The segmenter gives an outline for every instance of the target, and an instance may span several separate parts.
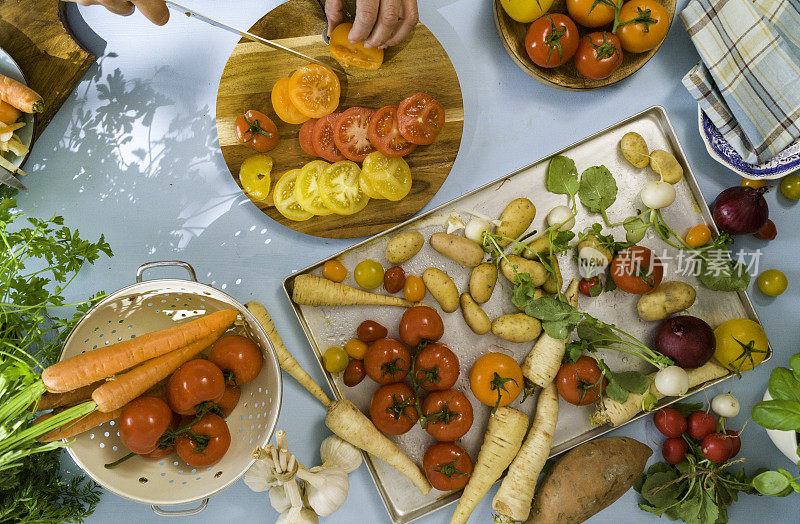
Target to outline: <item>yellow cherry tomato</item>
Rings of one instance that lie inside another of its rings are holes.
[[[259,200],[263,200],[268,197],[271,185],[271,173],[273,166],[273,160],[271,156],[264,154],[256,154],[245,159],[242,164],[239,171],[239,180],[248,196],[253,199]]]
[[[756,179],[742,178],[740,185],[743,187],[749,187],[755,189],[762,187],[766,184],[766,181],[762,179]]]
[[[295,188],[297,177],[300,172],[300,169],[293,169],[283,174],[276,184],[273,193],[273,200],[275,208],[286,218],[295,221],[303,221],[315,216],[301,207],[297,201],[295,193]]]
[[[363,360],[365,355],[368,348],[368,344],[356,338],[352,338],[345,344],[344,348],[348,355],[352,358],[358,360]]]
[[[406,278],[404,284],[403,291],[405,299],[411,302],[418,302],[422,300],[427,292],[423,280],[419,276],[411,275]]]
[[[711,232],[708,226],[704,224],[699,224],[693,227],[686,233],[685,242],[691,247],[700,247],[708,243],[711,237]]]
[[[318,182],[320,195],[324,205],[335,213],[341,215],[350,215],[362,210],[367,204],[370,198],[359,187],[359,182],[361,170],[355,162],[344,160],[329,165],[321,174]]]
[[[522,23],[529,23],[540,17],[549,10],[553,3],[553,0],[501,0],[501,5],[506,13],[513,19]]]
[[[523,383],[522,371],[518,363],[511,357],[503,353],[491,352],[480,357],[472,366],[469,377],[471,390],[477,399],[484,404],[494,407],[507,405],[517,398],[522,389]]]
[[[800,175],[793,174],[784,177],[780,183],[780,192],[787,198],[793,200],[800,200]]]
[[[312,214],[322,216],[331,214],[333,211],[326,207],[321,197],[319,187],[319,179],[324,170],[330,165],[326,162],[321,160],[310,161],[300,169],[295,186],[295,196],[298,203],[303,209]]]
[[[379,194],[388,200],[395,201],[401,200],[410,192],[412,185],[412,179],[409,164],[402,158],[390,158],[377,151],[367,155],[363,162],[363,172],[371,187]]]
[[[324,278],[336,282],[342,282],[345,278],[347,274],[347,269],[342,262],[335,260],[328,260],[323,266],[322,274]]]
[[[374,260],[369,259],[359,262],[355,268],[354,275],[356,282],[362,288],[372,290],[383,284],[384,270],[381,264]]]
[[[767,355],[768,347],[767,337],[762,327],[754,320],[740,318],[726,321],[714,330],[715,344],[714,358],[724,366],[734,372],[738,372],[750,370],[759,365]]]
[[[349,357],[343,348],[338,346],[330,346],[325,352],[323,356],[323,363],[326,370],[333,374],[337,374],[343,371],[347,366],[349,362]]]
[[[777,296],[783,293],[787,289],[788,281],[784,273],[775,269],[769,269],[762,272],[758,277],[757,284],[761,292],[769,296]]]

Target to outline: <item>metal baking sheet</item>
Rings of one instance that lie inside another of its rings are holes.
[[[618,142],[626,132],[634,131],[643,136],[651,150],[660,149],[672,151],[685,170],[684,180],[676,184],[677,200],[662,213],[678,234],[703,221],[717,234],[707,205],[663,107],[655,106],[517,171],[360,243],[330,258],[342,261],[349,271],[345,284],[356,286],[351,272],[359,261],[370,258],[390,266],[384,255],[385,244],[397,233],[408,230],[419,230],[427,241],[417,256],[402,265],[407,274],[420,275],[428,267],[435,266],[448,273],[461,291],[466,290],[470,271],[434,251],[427,242],[433,232],[440,231],[451,212],[459,212],[466,221],[471,210],[496,218],[511,199],[524,195],[536,205],[537,215],[530,229],[543,231],[545,216],[552,207],[568,203],[566,196],[552,194],[544,188],[544,178],[549,158],[559,153],[574,159],[579,172],[593,165],[605,165],[614,175],[619,189],[616,201],[607,211],[611,222],[620,222],[643,206],[638,198],[639,189],[655,175],[648,169],[635,169],[626,162],[619,151]],[[349,307],[320,307],[300,306],[292,302],[292,306],[328,381],[337,398],[346,397],[367,413],[371,397],[378,386],[367,378],[354,388],[345,387],[339,379],[324,371],[321,355],[331,345],[341,345],[354,336],[357,325],[366,318],[378,321],[389,329],[389,337],[398,338],[398,325],[402,310],[394,307],[353,306]],[[489,408],[479,403],[470,392],[468,370],[479,356],[490,351],[504,351],[521,362],[532,347],[532,343],[509,343],[490,334],[477,336],[467,327],[459,311],[443,313],[429,293],[422,302],[437,309],[444,320],[445,330],[442,341],[460,357],[461,373],[455,388],[465,393],[473,404],[474,422],[469,432],[458,442],[476,459],[489,415]],[[680,274],[678,251],[668,246],[650,231],[640,244],[652,248],[666,265],[665,280],[681,280],[691,283],[697,291],[696,303],[685,312],[703,318],[714,328],[729,318],[747,317],[758,320],[747,293],[715,293],[701,286],[694,276]],[[366,456],[366,462],[392,521],[399,524],[409,522],[457,500],[461,492],[446,493],[435,490],[425,497],[402,475],[382,461]],[[636,313],[637,296],[614,291],[592,299],[580,296],[579,308],[605,321],[616,324],[652,347],[656,323],[641,321]],[[577,407],[562,401],[551,456],[612,430],[610,426],[592,427],[590,422],[593,406]],[[417,425],[408,434],[391,438],[419,465],[425,450],[436,441]],[[517,311],[510,301],[511,285],[500,275],[492,299],[482,306],[490,318]],[[644,372],[653,371],[646,363],[612,350],[601,355],[613,370],[635,369]],[[575,231],[580,231],[603,219],[579,205]],[[308,272],[320,275],[325,259],[284,280],[284,289],[290,298],[294,276]],[[565,283],[578,274],[576,264],[563,257],[561,267]],[[522,404],[517,400],[510,405],[532,415],[536,402],[530,398]],[[725,377],[690,390],[690,394],[730,377]],[[622,226],[612,229],[617,239],[625,239]],[[667,404],[681,399],[671,398],[661,402]],[[684,268],[688,261],[679,259]]]

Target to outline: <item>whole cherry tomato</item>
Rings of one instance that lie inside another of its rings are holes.
[[[415,407],[415,396],[411,388],[402,382],[380,386],[373,395],[370,405],[370,418],[379,430],[390,435],[400,435],[409,431],[416,423],[419,417]]]
[[[589,79],[600,80],[609,77],[621,65],[623,57],[621,45],[618,36],[604,31],[591,33],[582,37],[574,57],[575,66],[580,74]]]
[[[670,17],[664,7],[655,0],[630,0],[621,7],[619,15],[619,22],[616,33],[620,40],[622,47],[626,52],[641,53],[648,51],[658,46],[665,38],[670,26]]]
[[[418,302],[422,300],[426,293],[424,282],[419,276],[411,275],[406,278],[403,289],[405,299],[411,302]]]
[[[327,260],[323,266],[322,274],[324,278],[336,282],[342,282],[345,278],[347,274],[347,270],[343,263],[337,260]]]
[[[279,136],[277,128],[273,121],[261,112],[253,110],[249,110],[243,115],[239,115],[235,121],[235,129],[238,141],[242,144],[259,152],[267,152],[275,148],[279,140]]]
[[[225,390],[225,380],[222,372],[216,364],[204,359],[194,359],[183,364],[169,379],[167,385],[167,401],[171,409],[179,414],[185,415],[194,414],[197,405],[207,401],[214,401],[222,396]]]
[[[657,288],[662,281],[664,268],[659,258],[648,248],[641,246],[632,246],[617,253],[612,262],[610,272],[615,284],[623,291],[634,294],[645,294]]]
[[[231,438],[229,429],[224,419],[212,413],[207,413],[190,426],[191,435],[177,437],[175,441],[175,449],[179,457],[192,467],[206,467],[217,463],[224,455],[230,446]]]
[[[218,340],[211,349],[208,359],[219,367],[228,382],[232,380],[238,385],[243,385],[253,380],[259,375],[263,364],[262,351],[253,341],[245,337],[237,335],[228,335]]]
[[[520,366],[513,358],[505,354],[497,352],[491,352],[482,356],[475,362],[470,370],[470,386],[473,393],[479,401],[489,406],[495,407],[507,405],[517,398],[523,387],[523,378]]]
[[[582,356],[574,363],[566,363],[561,366],[555,380],[559,394],[565,401],[575,405],[586,405],[595,402],[600,396],[603,388],[607,382],[603,377],[595,359],[587,356]]]
[[[430,343],[415,356],[415,381],[419,387],[427,391],[450,389],[455,383],[459,375],[460,368],[457,356],[446,346],[440,343]]]
[[[549,68],[561,66],[572,58],[578,47],[580,37],[575,23],[565,15],[557,13],[544,15],[533,22],[528,29],[525,40],[525,48],[528,55],[535,64],[541,67]]]
[[[371,320],[365,320],[357,327],[357,335],[358,339],[366,343],[370,343],[382,338],[385,338],[388,334],[388,329],[376,322]]]
[[[368,344],[356,338],[350,340],[345,344],[344,348],[349,357],[353,359],[359,360],[363,360],[364,357],[368,348]]]
[[[428,306],[420,305],[407,309],[402,315],[399,328],[399,334],[402,341],[410,347],[416,347],[424,340],[430,342],[434,342],[438,340],[442,337],[444,330],[443,321],[437,312]]]
[[[753,234],[753,236],[761,240],[774,240],[777,235],[777,230],[775,225],[772,220],[768,219],[766,223],[763,228],[759,231]]]
[[[386,271],[384,275],[384,287],[389,294],[394,294],[402,290],[404,286],[406,278],[405,272],[400,266],[394,266]]]
[[[407,376],[411,366],[411,358],[408,349],[399,341],[389,338],[384,338],[373,342],[369,347],[364,358],[364,365],[366,373],[372,380],[381,384],[386,384],[400,382]]]
[[[348,364],[343,374],[343,381],[346,386],[351,387],[355,386],[361,382],[366,375],[365,368],[362,360],[352,359]]]
[[[173,419],[173,415],[167,403],[160,399],[153,397],[144,396],[135,399],[124,407],[119,418],[119,430],[121,442],[132,452],[139,454],[148,454],[158,449],[158,439],[168,430]]]
[[[427,420],[426,431],[437,440],[444,442],[454,441],[462,437],[471,427],[473,420],[473,410],[471,404],[465,395],[458,391],[451,389],[442,391],[435,391],[428,394],[422,404],[422,411]]]
[[[689,229],[690,230],[686,233],[685,240],[686,244],[694,248],[703,246],[710,240],[711,236],[710,228],[704,224],[698,224]]]
[[[467,452],[461,447],[450,442],[439,442],[430,446],[423,457],[423,469],[428,480],[434,488],[443,491],[450,491],[463,488],[468,481],[473,470],[473,463]]]

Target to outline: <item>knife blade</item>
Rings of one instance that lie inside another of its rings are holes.
[[[286,52],[300,58],[328,67],[348,76],[353,76],[340,67],[331,65],[308,56],[278,43],[242,30],[236,28],[218,21],[191,9],[185,7],[170,0],[166,0],[167,6],[191,18],[194,18],[213,26],[238,35],[243,38],[260,43],[272,48]]]
[[[13,188],[24,191],[28,191],[27,187],[23,184],[12,174],[6,170],[0,167],[0,185],[5,184]]]

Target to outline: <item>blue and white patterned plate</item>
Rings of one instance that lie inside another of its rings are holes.
[[[795,142],[769,161],[762,164],[752,164],[743,161],[741,157],[725,139],[705,113],[698,107],[699,130],[708,151],[712,158],[745,178],[775,179],[782,177],[800,169],[800,141]]]

